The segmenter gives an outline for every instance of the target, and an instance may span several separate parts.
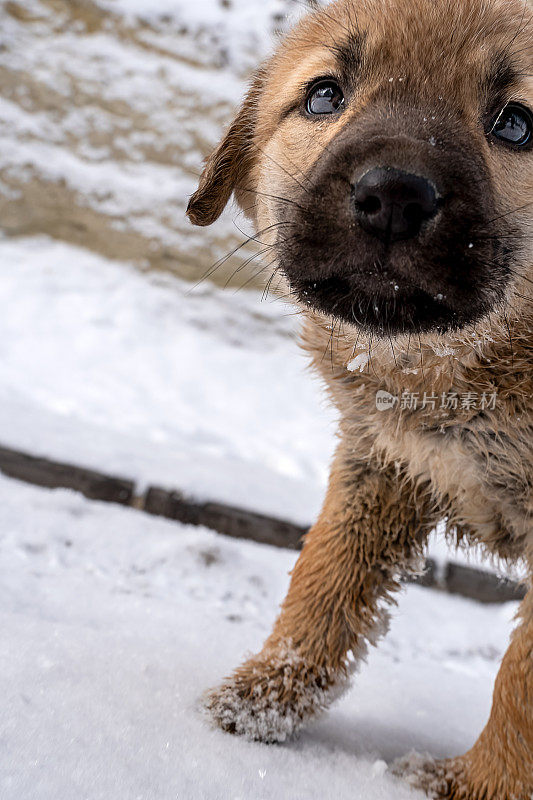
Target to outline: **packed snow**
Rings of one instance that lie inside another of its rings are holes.
[[[402,592],[389,634],[370,655],[350,690],[321,718],[283,746],[268,746],[234,737],[213,728],[200,711],[200,697],[249,652],[257,649],[268,633],[286,588],[295,553],[226,538],[204,529],[184,527],[125,508],[92,502],[64,490],[43,490],[0,477],[0,690],[0,795],[3,800],[212,800],[259,800],[287,798],[294,800],[405,800],[422,797],[386,772],[393,759],[415,749],[443,757],[463,752],[472,744],[488,716],[493,681],[510,633],[516,605],[488,606],[412,586]]]
[[[252,292],[224,292],[206,283],[191,290],[191,284],[156,272],[141,273],[131,265],[111,262],[93,254],[53,240],[37,238],[25,240],[0,240],[0,262],[4,265],[0,287],[0,405],[0,441],[3,445],[133,478],[143,487],[153,482],[184,490],[197,497],[232,503],[306,524],[318,513],[330,457],[334,444],[334,414],[325,403],[318,383],[306,371],[306,360],[295,343],[296,321],[289,308]]]

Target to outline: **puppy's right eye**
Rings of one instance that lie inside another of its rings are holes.
[[[531,149],[533,142],[533,113],[522,104],[511,102],[503,109],[495,120],[491,128],[492,135],[496,138],[514,149]]]
[[[309,115],[321,115],[334,114],[343,110],[344,106],[344,95],[340,87],[337,82],[331,79],[322,79],[311,86],[306,99],[306,110]]]

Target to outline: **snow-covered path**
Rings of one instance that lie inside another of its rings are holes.
[[[385,774],[385,763],[414,747],[442,756],[466,750],[480,730],[489,711],[492,684],[511,629],[515,604],[487,607],[414,586],[403,591],[390,633],[360,673],[352,690],[324,717],[288,745],[269,747],[237,739],[212,729],[196,708],[200,693],[236,665],[246,651],[258,647],[268,631],[285,589],[295,554],[259,545],[227,539],[206,530],[183,527],[117,506],[92,503],[70,492],[36,489],[0,477],[0,795],[3,800],[200,800],[324,799],[398,800],[419,796]]]
[[[317,380],[306,374],[307,361],[295,343],[296,319],[282,302],[264,301],[257,292],[223,291],[206,283],[191,291],[191,284],[157,272],[143,273],[132,264],[110,261],[82,249],[43,237],[0,240],[0,445],[129,477],[143,486],[153,483],[190,492],[193,496],[233,504],[307,524],[318,514],[334,438],[334,414],[326,404]]]

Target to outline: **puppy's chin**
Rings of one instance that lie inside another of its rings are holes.
[[[317,280],[297,279],[289,280],[290,287],[300,302],[310,309],[379,337],[399,336],[404,334],[441,333],[457,331],[480,320],[492,310],[493,306],[488,298],[475,294],[464,296],[458,304],[449,301],[448,296],[439,292],[431,292],[424,288],[406,284],[400,279],[387,277],[377,281],[373,270],[372,274],[362,275],[355,273],[349,276],[335,275]]]
[[[327,317],[379,338],[387,338],[413,334],[436,334],[455,333],[482,320],[499,308],[505,297],[510,277],[508,246],[490,238],[477,247],[447,245],[445,241],[440,241],[440,247],[427,249],[426,254],[417,246],[403,245],[393,253],[384,248],[379,253],[365,242],[362,248],[357,233],[352,240],[341,239],[332,259],[301,239],[294,259],[294,247],[279,246],[278,263],[286,278],[293,296],[306,307]]]
[[[441,332],[457,329],[475,320],[474,316],[462,317],[444,302],[433,298],[421,289],[397,290],[393,295],[389,292],[367,291],[355,288],[349,279],[334,277],[319,281],[308,281],[292,287],[302,303],[308,307],[328,317],[353,325],[362,330],[378,336],[395,336],[408,333]]]
[[[493,229],[491,235],[481,234],[492,211],[487,212],[485,219],[472,219],[449,210],[449,218],[436,229],[411,240],[385,244],[370,236],[348,217],[336,212],[333,203],[333,211],[319,207],[303,214],[295,214],[277,245],[278,262],[288,281],[293,294],[306,306],[327,316],[379,337],[387,337],[411,334],[456,332],[478,322],[499,308],[506,295],[513,271],[511,265],[516,235]]]

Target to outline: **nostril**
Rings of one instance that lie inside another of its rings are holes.
[[[423,207],[420,203],[410,203],[404,208],[403,212],[403,216],[406,221],[411,225],[417,224],[421,224],[424,220],[426,218],[426,214]]]
[[[360,211],[366,214],[370,215],[378,213],[382,209],[382,205],[381,200],[376,195],[371,195],[361,200],[356,200],[356,204]]]

